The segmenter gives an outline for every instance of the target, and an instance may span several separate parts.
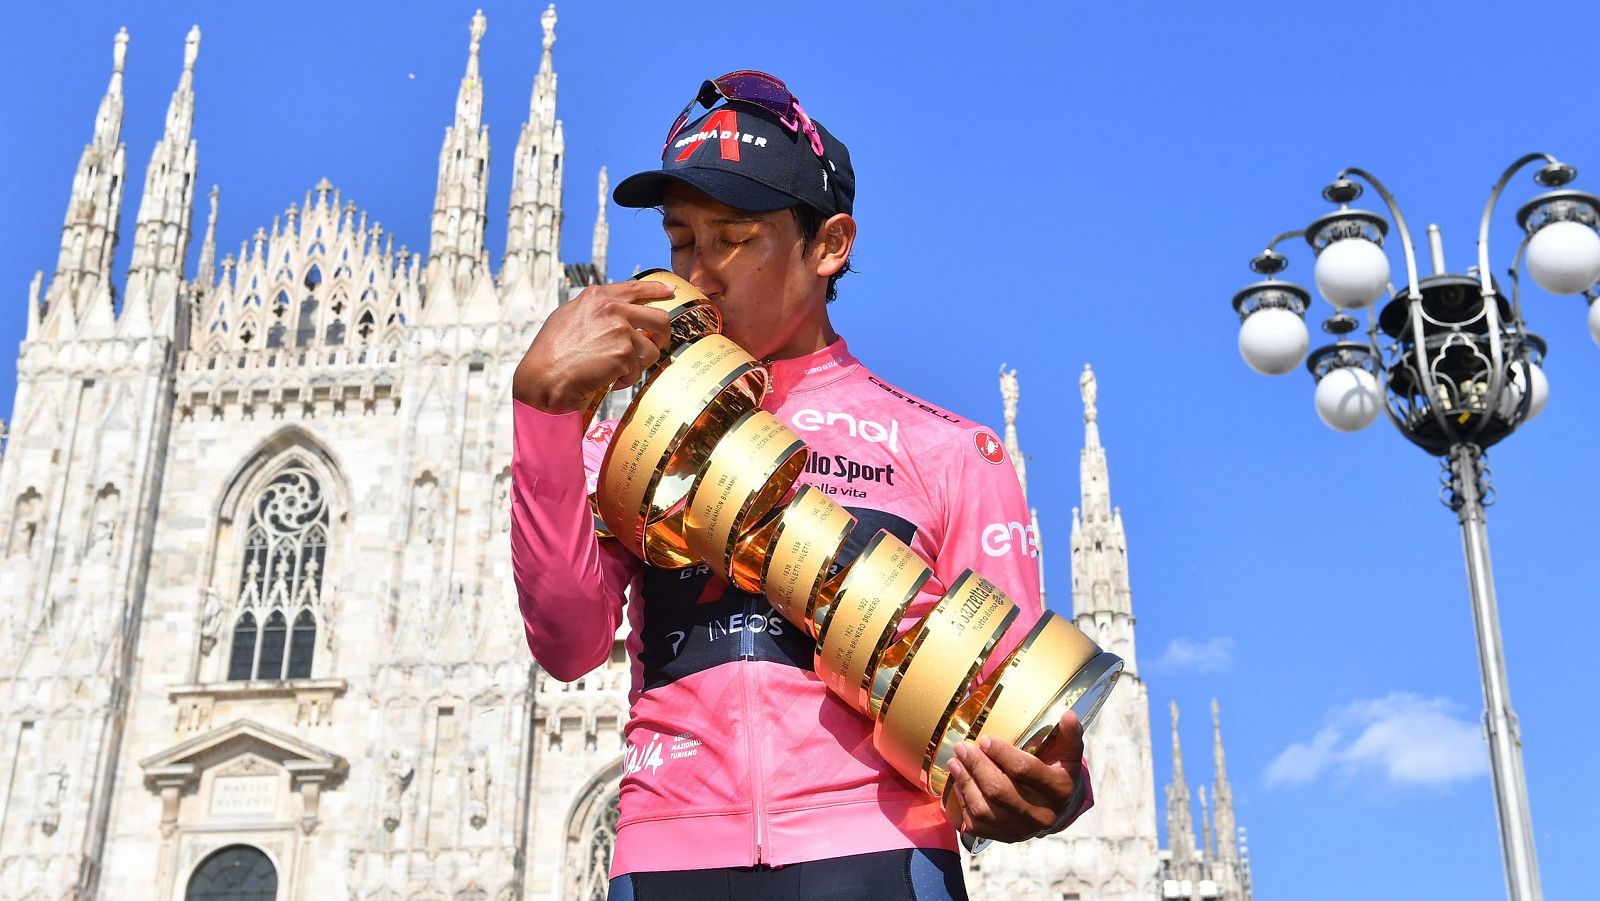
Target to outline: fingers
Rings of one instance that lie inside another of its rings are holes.
[[[579,296],[588,295],[633,303],[638,303],[665,299],[674,295],[674,290],[668,285],[661,282],[645,280],[629,280],[587,288]]]
[[[976,782],[957,757],[949,763],[949,777],[954,780],[961,803],[963,831],[977,831],[979,822],[989,822],[994,818],[987,802]]]
[[[640,372],[656,363],[661,359],[663,347],[656,342],[653,337],[640,331],[633,331],[632,336],[635,358]]]
[[[670,341],[670,318],[666,311],[640,304],[672,297],[674,292],[670,286],[654,281],[628,281],[587,288],[579,298],[601,305],[602,315],[617,316],[628,328],[647,332],[661,350],[666,350]]]
[[[664,311],[639,304],[674,296],[672,287],[655,281],[630,281],[590,287],[550,314],[531,343],[513,379],[513,396],[546,412],[561,413],[584,408],[594,393],[634,385],[648,367],[655,364],[671,342],[670,316]]]
[[[1083,731],[1076,714],[1068,711],[1062,718],[1055,736],[1039,753],[1039,758],[1047,763],[1060,763],[1076,779],[1081,769],[1081,764],[1084,751]]]
[[[608,311],[619,316],[630,328],[647,332],[661,348],[665,348],[670,340],[670,319],[667,312],[661,309],[622,302],[616,302],[609,307]]]
[[[970,743],[963,743],[957,747],[957,759],[952,762],[951,771],[965,809],[965,820],[976,834],[1008,842],[1021,841],[1041,833],[1053,825],[1057,814],[1054,806],[1024,796],[1018,789],[1018,784],[987,754]]]
[[[980,746],[990,761],[1014,784],[1019,793],[1032,803],[1058,807],[1071,797],[1074,785],[1073,775],[1062,766],[1047,764],[1039,758],[1018,749],[1006,742],[985,737]]]

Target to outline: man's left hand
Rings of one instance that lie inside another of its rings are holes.
[[[997,841],[1016,842],[1057,831],[1065,826],[1075,812],[1082,767],[1083,744],[1082,729],[1074,712],[1063,715],[1056,737],[1034,757],[1001,740],[984,736],[977,745],[965,741],[958,746],[948,771],[962,802],[962,830]]]

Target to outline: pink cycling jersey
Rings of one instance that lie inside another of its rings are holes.
[[[647,568],[616,542],[596,540],[587,498],[615,423],[599,423],[584,434],[580,413],[552,415],[515,403],[512,560],[528,642],[535,660],[557,679],[574,680],[605,662],[627,606],[631,668],[630,711],[613,876],[632,872],[769,865],[912,847],[955,849],[955,835],[938,802],[892,770],[873,747],[871,722],[829,693],[813,669],[814,642],[774,612],[762,596],[736,591],[704,567],[675,571]],[[839,559],[845,565],[883,528],[908,543],[935,571],[910,609],[907,624],[927,613],[953,580],[971,567],[1015,599],[1022,611],[991,660],[1011,650],[1041,613],[1036,538],[1014,469],[995,433],[904,393],[870,373],[840,341],[810,355],[771,362],[772,386],[763,403],[811,446],[803,482],[821,487],[860,521]],[[1085,790],[1078,812],[1088,809],[1093,797]]]

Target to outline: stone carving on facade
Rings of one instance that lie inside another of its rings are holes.
[[[36,490],[30,487],[18,498],[12,523],[12,529],[7,551],[7,557],[31,557],[43,523],[43,499]]]
[[[321,610],[318,619],[318,626],[322,645],[325,650],[331,650],[333,646],[335,629],[339,620],[339,614],[342,607],[340,593],[336,588],[328,587],[324,591],[321,601]]]
[[[58,762],[44,777],[37,816],[37,824],[45,836],[53,836],[59,827],[62,801],[65,793],[68,777],[64,765]]]
[[[492,780],[489,771],[489,755],[486,747],[480,746],[473,753],[468,762],[467,778],[469,799],[468,804],[469,821],[473,828],[481,830],[487,822],[488,816],[489,791]]]
[[[78,589],[70,588],[63,591],[51,591],[43,596],[39,605],[34,631],[45,636],[58,651],[73,637],[73,630],[68,627],[73,614],[79,606],[77,602],[79,596]]]
[[[401,822],[403,813],[402,799],[413,781],[415,773],[415,766],[410,754],[391,749],[386,765],[385,800],[383,810],[383,827],[390,832],[394,832]]]
[[[511,525],[510,476],[508,469],[497,475],[494,488],[493,500],[494,531],[500,533],[508,533]]]
[[[274,768],[259,757],[248,754],[237,758],[227,766],[219,771],[219,775],[229,776],[240,775],[261,775],[275,772]]]
[[[110,559],[114,552],[114,544],[120,513],[120,492],[112,485],[108,483],[96,495],[93,507],[89,538],[85,550],[85,557],[99,559]]]
[[[202,655],[209,655],[216,644],[222,626],[224,607],[220,592],[213,586],[207,586],[203,593],[204,597],[201,617],[200,634],[200,648]]]
[[[296,726],[316,726],[323,725],[331,721],[330,710],[332,701],[331,696],[316,694],[299,694],[296,700]]]
[[[438,509],[438,485],[430,474],[425,474],[413,484],[411,508],[413,526],[412,531],[412,540],[431,545],[436,540]]]
[[[196,732],[210,728],[214,701],[210,694],[197,694],[179,698],[175,727],[177,732]]]

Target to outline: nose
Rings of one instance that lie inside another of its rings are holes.
[[[680,274],[710,299],[715,300],[722,292],[723,285],[716,262],[697,248],[689,262],[688,271]]]

